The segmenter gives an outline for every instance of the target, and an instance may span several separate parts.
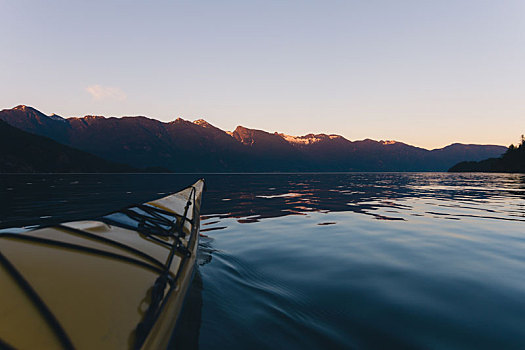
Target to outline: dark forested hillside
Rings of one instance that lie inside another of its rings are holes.
[[[41,172],[128,172],[134,170],[131,166],[116,164],[87,153],[72,148],[61,144],[47,138],[29,133],[15,128],[0,120],[0,173]]]
[[[497,158],[491,158],[476,162],[477,161],[467,161],[459,163],[448,170],[451,172],[494,172],[517,173],[525,173],[525,138],[522,134],[521,141],[517,146],[511,145],[501,157]]]

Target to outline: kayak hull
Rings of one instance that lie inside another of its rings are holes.
[[[90,349],[153,349],[166,348],[182,307],[185,295],[191,282],[197,253],[200,222],[200,208],[204,183],[200,179],[194,185],[164,198],[119,211],[94,220],[71,222],[21,233],[0,233],[0,328],[0,344],[22,349],[38,348],[42,349],[67,348]]]

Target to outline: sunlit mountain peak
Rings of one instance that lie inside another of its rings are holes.
[[[284,134],[280,133],[282,134],[279,134],[283,139],[290,143],[299,144],[310,144],[315,143],[321,141],[321,139],[315,135],[311,134],[304,136],[293,136]]]
[[[195,124],[203,127],[208,127],[212,125],[210,124],[205,120],[203,119],[198,119],[192,122]]]

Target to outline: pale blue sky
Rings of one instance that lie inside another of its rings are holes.
[[[48,114],[55,113],[66,117],[93,114],[110,116],[143,115],[165,121],[180,117],[191,120],[203,118],[223,129],[232,130],[238,125],[296,135],[312,132],[338,133],[350,139],[393,139],[428,148],[440,147],[453,142],[509,144],[525,132],[525,0],[445,0],[281,1],[263,0],[115,1],[48,1],[0,0],[0,109],[26,103]]]

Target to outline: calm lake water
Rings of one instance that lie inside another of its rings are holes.
[[[180,348],[225,349],[432,348],[439,349],[470,348],[525,348],[525,175],[415,173],[351,173],[347,174],[290,174],[204,175],[209,186],[204,198],[201,242],[197,272],[172,346]],[[0,228],[95,217],[136,202],[142,202],[174,192],[201,177],[197,175],[0,175]]]

